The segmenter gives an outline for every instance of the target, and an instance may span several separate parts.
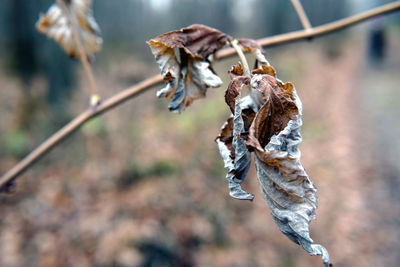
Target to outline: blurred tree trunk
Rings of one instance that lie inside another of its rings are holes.
[[[353,12],[350,7],[351,1],[347,0],[326,0],[322,1],[316,0],[302,0],[305,9],[309,17],[310,21],[313,26],[319,26],[319,25],[335,21],[350,16]],[[348,35],[348,31],[342,31],[332,34],[328,35],[323,38],[324,50],[325,54],[329,59],[333,60],[339,57],[342,53],[343,45],[342,45]]]
[[[13,68],[21,77],[24,84],[24,89],[29,92],[29,84],[37,68],[37,59],[34,52],[35,43],[34,40],[34,34],[32,30],[32,15],[35,11],[35,1],[14,0],[10,2],[10,18],[8,26],[9,28],[9,35],[11,38],[9,45],[9,49],[11,57],[11,63]]]
[[[5,16],[3,28],[6,32],[7,40],[4,41],[6,65],[10,71],[21,78],[23,94],[19,104],[19,110],[16,115],[17,127],[22,129],[27,128],[35,115],[35,111],[39,109],[43,103],[41,96],[38,96],[31,90],[34,77],[38,72],[43,71],[48,80],[47,101],[50,105],[52,112],[56,117],[60,115],[64,117],[67,113],[66,102],[71,89],[73,77],[72,66],[70,61],[59,48],[45,37],[40,35],[35,29],[35,25],[40,13],[45,13],[53,1],[47,0],[25,1],[27,0],[7,0],[2,1],[0,15]]]
[[[3,10],[9,17],[5,26],[8,31],[9,40],[7,43],[6,51],[8,51],[7,65],[9,65],[11,71],[21,78],[23,94],[18,103],[18,111],[16,115],[17,128],[22,129],[28,128],[30,122],[35,113],[36,105],[30,90],[32,80],[37,68],[38,61],[34,51],[35,47],[34,36],[32,29],[32,14],[34,11],[36,3],[32,1],[27,2],[23,0],[15,0],[5,2],[5,7]]]
[[[372,67],[376,67],[384,61],[387,46],[386,42],[385,19],[382,17],[378,17],[371,21],[369,25],[368,36],[368,55],[370,64]]]

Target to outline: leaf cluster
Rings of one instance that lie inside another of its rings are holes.
[[[193,25],[186,28],[161,35],[148,42],[159,66],[166,86],[158,91],[157,96],[167,97],[170,101],[168,106],[171,111],[180,112],[198,98],[205,97],[208,88],[221,86],[222,82],[211,67],[212,56],[220,49],[228,45],[239,45],[242,51],[251,52],[256,59],[255,67],[251,72],[240,65],[234,65],[228,73],[231,80],[225,93],[225,101],[232,114],[223,125],[216,139],[227,173],[226,177],[231,197],[242,200],[253,200],[254,196],[241,188],[251,164],[251,154],[255,153],[255,162],[258,178],[263,196],[270,208],[274,221],[285,235],[295,243],[300,245],[311,255],[322,255],[324,266],[329,266],[329,254],[323,246],[314,243],[309,234],[309,222],[314,218],[317,201],[316,190],[300,162],[300,151],[298,147],[302,140],[300,131],[302,123],[302,104],[292,83],[279,81],[275,70],[266,59],[262,49],[254,40],[246,39],[237,40],[214,29],[201,25]],[[246,67],[247,62],[243,62]]]
[[[242,61],[242,65],[235,65],[228,72],[230,82],[225,93],[225,101],[232,114],[224,124],[216,140],[227,173],[226,177],[230,193],[233,198],[244,200],[253,200],[254,196],[241,188],[251,165],[251,158],[253,154],[261,191],[270,209],[272,216],[282,233],[295,243],[300,245],[311,255],[322,255],[325,266],[330,266],[328,251],[322,246],[314,243],[309,234],[309,223],[314,218],[317,201],[316,190],[300,162],[300,151],[298,147],[302,140],[300,131],[302,123],[302,105],[293,83],[279,81],[275,70],[266,59],[262,47],[252,39],[236,39],[215,29],[203,25],[195,24],[180,30],[169,32],[156,37],[147,42],[159,66],[165,86],[157,91],[157,97],[164,97],[169,100],[168,107],[170,111],[180,113],[196,100],[205,97],[208,89],[220,87],[223,83],[211,65],[216,52],[228,46],[234,47]],[[71,58],[93,57],[101,49],[102,41],[100,30],[92,15],[91,0],[58,0],[50,8],[46,14],[41,16],[36,26],[39,31],[57,42]],[[251,52],[255,58],[255,67],[250,71],[243,52]]]

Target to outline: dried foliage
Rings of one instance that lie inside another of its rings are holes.
[[[302,104],[292,83],[283,83],[276,78],[276,72],[272,66],[262,65],[257,69],[253,70],[251,76],[243,76],[243,71],[240,65],[233,67],[230,73],[231,80],[225,95],[226,102],[232,112],[232,117],[227,120],[216,140],[228,173],[226,177],[228,181],[231,197],[243,200],[253,200],[253,195],[244,191],[241,187],[250,166],[250,153],[254,151],[257,174],[262,193],[270,208],[274,221],[285,235],[295,243],[300,245],[311,255],[322,255],[325,266],[330,266],[328,251],[320,245],[314,244],[309,233],[309,223],[314,218],[317,201],[316,190],[300,162],[300,151],[298,147],[302,140],[300,130],[302,123]],[[251,41],[247,40],[240,42],[256,56],[257,65],[267,62],[260,49],[254,45]],[[240,97],[244,87],[249,91],[248,96]]]
[[[181,112],[195,100],[206,96],[207,89],[222,86],[222,80],[214,71],[211,65],[212,55],[229,44],[233,45],[243,61],[245,57],[237,47],[238,43],[244,52],[251,52],[255,58],[255,68],[250,74],[245,61],[245,72],[241,65],[234,66],[229,73],[231,81],[225,94],[225,100],[231,111],[232,115],[223,126],[220,134],[216,139],[225,168],[228,172],[226,176],[231,197],[242,200],[253,200],[254,196],[241,188],[251,164],[251,153],[255,152],[255,164],[261,191],[270,208],[274,221],[285,235],[295,243],[300,245],[311,255],[322,255],[325,266],[330,266],[328,252],[323,246],[313,243],[309,231],[310,221],[314,218],[317,203],[316,190],[300,162],[300,151],[298,147],[302,140],[300,130],[302,123],[302,105],[294,87],[290,82],[284,83],[277,79],[276,72],[266,59],[261,46],[252,39],[240,39],[233,42],[231,37],[214,29],[197,24],[161,35],[147,42],[160,68],[165,86],[157,92],[157,97],[166,97],[169,101],[168,107],[170,111]],[[39,30],[55,40],[72,56],[76,57],[77,53],[70,26],[69,16],[65,16],[62,9],[55,3],[44,17],[43,15],[37,25]],[[91,15],[90,5],[91,1],[65,1],[70,13],[72,22],[77,21],[86,49],[90,50],[89,55],[98,52],[101,44],[98,27]]]
[[[243,60],[244,54],[236,48],[239,43],[244,52],[251,52],[256,59],[255,69],[250,73],[245,63],[246,75],[240,65],[234,66],[230,72],[231,82],[225,94],[225,100],[233,114],[223,126],[220,134],[216,139],[228,173],[226,177],[228,181],[231,196],[238,199],[253,200],[254,196],[244,191],[240,186],[244,181],[251,163],[251,153],[254,152],[256,169],[262,193],[270,208],[274,221],[285,235],[294,242],[300,245],[311,255],[322,255],[325,266],[331,266],[327,250],[320,245],[314,244],[309,233],[309,223],[315,216],[317,198],[315,188],[300,162],[300,151],[298,147],[302,140],[300,132],[302,124],[302,105],[293,84],[281,82],[265,57],[261,46],[253,40],[243,38],[232,43],[232,38],[214,29],[201,25],[193,25],[181,30],[161,35],[148,42],[159,64],[166,87],[158,91],[157,95],[166,97],[170,100],[169,109],[178,113],[195,100],[205,96],[208,88],[221,86],[222,82],[211,67],[212,55],[230,42]],[[42,15],[36,25],[38,30],[57,42],[69,56],[80,59],[92,56],[101,49],[102,41],[99,28],[92,15],[91,0],[58,0],[50,8],[46,15]],[[395,5],[366,13],[340,22],[315,28],[301,34],[297,32],[267,41],[262,41],[263,45],[281,43],[319,35],[342,28],[377,15],[390,12],[400,8]],[[14,187],[13,179],[7,178],[0,189],[0,193],[10,193]],[[53,139],[59,141],[85,122],[85,120],[68,128],[62,136]],[[155,79],[142,87],[147,88],[160,80]],[[36,159],[47,152],[41,152],[30,158]],[[107,109],[103,107],[102,111],[89,117],[95,116]],[[30,161],[21,168],[28,166],[34,161]],[[118,101],[114,100],[116,104],[121,103],[123,99]],[[22,172],[15,172],[14,178]],[[54,146],[54,142],[46,147]],[[121,231],[123,236],[127,231]],[[309,30],[310,26],[304,25]]]
[[[172,112],[180,112],[186,107],[190,105],[194,100],[205,97],[208,88],[215,88],[222,85],[222,80],[216,74],[212,68],[209,57],[217,51],[225,46],[231,38],[228,36],[214,29],[201,25],[196,24],[180,30],[167,33],[159,36],[147,42],[148,43],[159,65],[166,86],[157,92],[157,97],[165,97],[170,101],[168,107]]]
[[[41,14],[36,26],[37,29],[43,34],[57,42],[64,50],[68,56],[75,58],[79,58],[80,54],[76,43],[74,39],[72,25],[70,24],[76,24],[79,31],[78,34],[81,39],[87,55],[92,56],[101,50],[102,44],[102,40],[99,27],[94,19],[91,8],[92,4],[92,0],[69,0],[71,1],[60,0],[65,2],[69,14],[65,14],[65,10],[57,2],[52,5],[46,14]]]
[[[228,172],[226,176],[231,197],[243,200],[253,200],[254,196],[241,188],[251,164],[251,152],[255,151],[255,164],[262,193],[270,208],[274,221],[285,235],[294,242],[300,245],[311,255],[322,255],[325,266],[330,266],[328,251],[320,245],[313,244],[309,231],[310,221],[314,218],[317,200],[315,188],[300,162],[300,152],[298,146],[302,141],[300,130],[302,123],[302,104],[292,83],[282,83],[276,76],[276,72],[265,57],[262,48],[255,40],[245,39],[234,40],[221,32],[202,25],[193,25],[184,29],[163,34],[148,42],[159,65],[166,86],[158,91],[157,95],[166,97],[170,100],[169,109],[178,113],[196,99],[205,96],[207,88],[220,86],[222,82],[212,70],[209,57],[229,41],[235,48],[242,60],[246,60],[240,50],[253,53],[255,60],[255,68],[250,75],[249,70],[244,71],[241,65],[233,66],[229,73],[231,81],[225,94],[225,100],[233,115],[224,124],[219,135],[216,139],[225,168]],[[237,48],[236,44],[240,44],[241,48]],[[248,62],[243,62],[246,67]],[[242,97],[245,92],[249,93]]]

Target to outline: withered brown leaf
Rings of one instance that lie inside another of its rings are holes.
[[[226,176],[228,183],[230,194],[233,198],[244,200],[252,200],[254,196],[248,193],[241,188],[240,184],[243,183],[250,166],[250,152],[247,148],[246,144],[248,137],[249,128],[254,118],[255,113],[249,105],[250,101],[242,101],[246,99],[250,99],[250,95],[244,98],[240,98],[243,86],[250,86],[250,77],[246,76],[242,76],[244,72],[240,64],[232,68],[229,72],[231,79],[231,81],[225,93],[225,100],[232,112],[232,117],[228,119],[221,129],[221,133],[216,139],[220,152],[228,172]]]
[[[257,118],[257,114],[250,131],[250,139],[257,139],[258,143],[254,146],[256,155],[255,159],[257,174],[263,196],[270,208],[274,220],[282,232],[290,239],[297,244],[301,245],[310,255],[321,255],[325,266],[329,266],[329,255],[326,249],[322,246],[314,243],[310,237],[309,228],[310,221],[315,218],[315,211],[317,203],[316,189],[302,166],[300,162],[300,151],[298,147],[302,140],[300,132],[302,123],[301,112],[302,109],[300,100],[294,88],[291,88],[291,95],[297,107],[298,113],[297,117],[287,122],[286,125],[278,123],[277,127],[285,126],[280,132],[274,134],[262,131],[264,124],[273,121],[267,117],[265,122]],[[265,143],[264,139],[269,139],[268,143],[260,150],[261,143]],[[282,123],[287,120],[290,115],[288,114],[281,119]],[[262,107],[259,112],[266,112]]]
[[[242,68],[241,65],[236,65],[232,67],[232,68],[229,72],[230,78],[231,76],[231,81],[225,93],[225,100],[229,107],[230,107],[232,114],[234,114],[235,108],[235,103],[237,96],[241,93],[242,87],[242,86],[247,85],[247,87],[250,83],[251,78],[247,76],[243,76],[244,73]]]
[[[302,123],[302,104],[292,83],[282,83],[276,76],[275,70],[270,66],[263,65],[258,69],[254,70],[250,76],[244,76],[239,67],[234,67],[230,73],[231,81],[225,95],[226,102],[234,115],[226,124],[217,140],[218,145],[228,171],[227,178],[231,196],[240,199],[249,199],[248,196],[253,196],[241,188],[240,184],[244,181],[249,165],[250,152],[254,151],[257,174],[263,196],[270,208],[274,221],[285,235],[295,243],[300,245],[311,255],[321,255],[325,266],[329,266],[329,254],[323,246],[313,243],[309,233],[309,223],[315,216],[315,212],[317,199],[316,190],[300,162],[300,151],[298,147],[302,140],[300,130]],[[237,160],[237,149],[234,144],[235,138],[245,143],[247,147],[241,146],[241,155],[247,155],[239,162],[246,167],[246,171],[237,179],[235,175]],[[240,94],[244,85],[251,85],[250,94],[240,99]],[[235,129],[240,130],[240,135],[235,133]]]
[[[77,46],[72,33],[72,26],[64,13],[64,10],[56,2],[51,6],[46,14],[41,14],[36,26],[38,31],[57,42],[70,57],[79,58],[80,56]],[[85,50],[88,56],[92,56],[100,51],[102,46],[102,40],[99,26],[94,19],[91,8],[92,0],[72,0],[68,1],[65,1],[73,20],[75,21]]]
[[[252,88],[258,92],[262,103],[264,103],[258,112],[250,128],[250,138],[249,143],[255,148],[261,151],[269,143],[272,136],[277,134],[285,128],[289,121],[295,119],[299,112],[293,97],[293,86],[289,83],[283,84],[273,76],[266,74],[255,74],[251,81]]]
[[[217,76],[212,68],[208,57],[226,45],[230,37],[216,30],[202,25],[196,24],[180,30],[167,33],[159,36],[147,42],[149,45],[160,67],[166,86],[157,92],[157,96],[162,97],[167,97],[170,102],[168,106],[171,111],[180,112],[186,107],[190,105],[194,100],[205,97],[208,88],[215,88],[222,85],[222,80]]]
[[[276,78],[276,73],[275,69],[271,66],[262,65],[261,68],[253,70],[252,73],[253,74],[267,74]]]
[[[150,45],[156,43],[160,43],[167,47],[172,48],[182,48],[186,53],[192,57],[197,58],[204,60],[210,55],[213,54],[220,49],[224,47],[231,38],[227,35],[215,29],[199,24],[195,24],[182,29],[166,33],[159,36],[149,41]]]

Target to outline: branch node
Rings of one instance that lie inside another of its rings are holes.
[[[302,24],[304,29],[309,32],[313,31],[312,30],[312,27],[310,22],[300,1],[301,0],[291,0],[291,2]]]

